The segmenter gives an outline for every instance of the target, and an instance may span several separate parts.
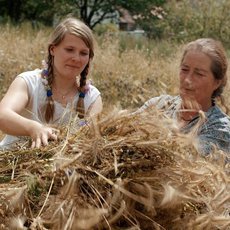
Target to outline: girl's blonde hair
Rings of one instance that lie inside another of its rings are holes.
[[[52,88],[53,76],[54,78],[53,71],[53,57],[51,54],[51,47],[59,45],[63,40],[66,34],[71,34],[81,38],[89,49],[89,62],[81,73],[80,76],[80,83],[78,87],[79,92],[83,94],[80,95],[84,95],[86,89],[85,89],[87,77],[89,69],[90,63],[94,56],[94,38],[91,29],[85,24],[81,21],[75,18],[65,18],[61,23],[57,25],[51,36],[51,40],[48,46],[48,56],[47,60],[48,68],[48,74],[47,78],[50,88]],[[46,123],[53,119],[54,111],[54,105],[52,96],[47,97],[47,105],[45,111],[45,115]],[[84,118],[85,111],[84,106],[84,97],[80,96],[77,103],[76,110],[78,113],[79,118]]]

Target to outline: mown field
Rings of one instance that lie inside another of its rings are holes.
[[[196,140],[194,136],[181,136],[172,121],[164,119],[155,110],[148,114],[130,115],[129,111],[135,110],[151,97],[164,93],[176,95],[178,91],[178,68],[184,44],[178,44],[167,41],[150,41],[145,38],[138,39],[118,34],[107,34],[101,37],[96,37],[97,42],[96,53],[91,72],[90,77],[101,92],[104,105],[103,113],[97,122],[77,130],[68,127],[62,130],[59,142],[38,150],[33,150],[21,148],[15,151],[0,153],[0,229],[7,229],[229,229],[230,224],[229,211],[230,204],[229,191],[229,166],[224,163],[221,152],[217,151],[215,156],[205,159],[197,154],[195,146]],[[14,77],[21,72],[41,67],[41,62],[46,56],[46,47],[50,31],[47,27],[36,32],[28,25],[17,27],[7,26],[1,26],[0,43],[0,95],[3,96]],[[230,87],[229,82],[224,93],[227,104],[230,108]]]
[[[91,73],[89,77],[93,80],[94,84],[98,87],[102,94],[105,111],[110,106],[116,106],[123,109],[130,108],[136,108],[143,104],[148,98],[164,93],[173,94],[177,94],[178,78],[178,69],[183,48],[183,44],[174,43],[169,41],[161,41],[149,40],[145,38],[137,38],[122,34],[107,34],[100,37],[96,37],[97,45]],[[0,79],[1,83],[0,92],[1,97],[5,92],[10,83],[15,76],[23,71],[32,70],[36,68],[41,68],[41,61],[46,58],[46,48],[49,37],[50,30],[45,28],[38,31],[34,30],[28,25],[24,25],[16,28],[11,26],[2,26],[0,38],[1,43],[0,52],[0,59],[1,63],[0,70]],[[229,98],[229,82],[225,90],[226,105],[230,105]]]

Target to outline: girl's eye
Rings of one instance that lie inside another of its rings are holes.
[[[82,54],[80,55],[87,56],[89,55],[89,53],[85,51],[80,53]]]
[[[65,50],[68,52],[72,52],[74,50],[71,48],[66,48]]]

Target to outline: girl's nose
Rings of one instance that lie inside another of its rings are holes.
[[[80,55],[76,53],[76,54],[73,55],[72,60],[75,61],[80,61]]]

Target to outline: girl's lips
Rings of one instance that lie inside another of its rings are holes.
[[[77,66],[70,65],[66,65],[66,68],[72,71],[81,71],[81,67]]]
[[[66,65],[67,67],[72,68],[79,69],[81,67],[70,65]]]

